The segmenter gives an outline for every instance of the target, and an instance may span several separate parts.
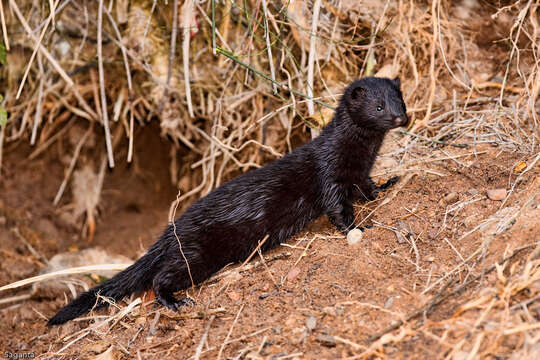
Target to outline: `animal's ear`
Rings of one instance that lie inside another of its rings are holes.
[[[400,77],[399,79],[399,77],[395,77],[392,81],[399,89],[401,85]]]
[[[353,88],[351,92],[350,93],[350,98],[349,100],[353,102],[362,99],[366,94],[366,89],[360,86],[356,86],[358,87]]]

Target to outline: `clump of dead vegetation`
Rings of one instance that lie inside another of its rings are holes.
[[[159,121],[161,133],[172,141],[170,176],[181,192],[177,203],[202,196],[239,172],[259,166],[282,155],[298,143],[316,135],[329,120],[344,86],[354,78],[370,75],[400,77],[413,126],[393,136],[385,154],[395,161],[376,174],[423,172],[422,164],[479,155],[477,148],[487,143],[504,151],[522,152],[527,160],[515,175],[503,205],[524,176],[538,163],[540,70],[539,57],[540,32],[537,1],[376,1],[334,0],[292,1],[147,1],[133,0],[103,1],[51,0],[47,2],[9,0],[0,8],[5,51],[2,70],[2,107],[8,112],[7,122],[0,124],[0,167],[2,151],[19,141],[28,141],[34,147],[30,160],[42,155],[55,143],[63,142],[71,153],[66,161],[66,175],[54,202],[60,204],[66,186],[73,188],[73,217],[78,218],[85,212],[89,237],[95,229],[95,212],[107,163],[112,168],[116,162],[136,160],[138,151],[144,151],[137,142],[136,131],[151,121]],[[514,354],[516,359],[538,351],[538,322],[528,307],[538,296],[539,264],[537,255],[530,255],[517,262],[499,262],[474,270],[474,266],[490,247],[487,239],[448,279],[431,287],[433,300],[371,339],[368,345],[355,347],[359,358],[375,354],[384,357],[384,345],[405,342],[420,332],[442,344],[448,358],[468,358]],[[497,274],[475,298],[471,298],[448,319],[418,326],[412,324],[447,298],[467,289],[468,281],[488,272]],[[113,325],[140,303],[136,302],[107,321]],[[468,279],[460,283],[453,277],[459,273]],[[460,150],[460,154],[447,154],[448,149]]]

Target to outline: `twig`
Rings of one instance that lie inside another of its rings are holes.
[[[67,172],[66,173],[63,181],[53,201],[53,205],[57,205],[60,200],[67,185],[69,179],[74,169],[81,150],[86,141],[92,132],[94,122],[91,122],[87,130],[81,138],[76,147]]]
[[[134,133],[134,121],[133,98],[133,89],[132,84],[131,73],[127,56],[127,52],[125,46],[118,46],[121,50],[125,67],[126,75],[128,86],[128,99],[130,110],[129,135],[129,140],[127,160],[129,164],[132,160],[133,153]],[[106,14],[114,30],[120,44],[122,40],[121,34],[116,23],[108,10],[104,8]]]
[[[34,42],[42,53],[49,61],[55,69],[64,80],[70,87],[74,85],[73,81],[71,79],[45,47],[39,43],[38,39],[32,34],[32,31],[29,26],[22,14],[19,8],[14,0],[10,0],[10,5],[20,22],[29,36]]]
[[[5,46],[7,51],[11,50],[10,49],[9,41],[6,24],[3,6],[3,1],[0,1],[0,17],[3,35]]]
[[[439,2],[437,5],[437,25],[439,48],[445,65],[448,71],[454,79],[457,82],[463,87],[470,91],[472,90],[471,87],[466,84],[460,79],[457,77],[453,71],[448,63],[445,52],[444,47],[442,42],[442,38],[440,22],[440,9],[441,7]],[[432,14],[433,17],[436,14]]]
[[[30,142],[31,146],[35,144],[37,133],[37,129],[41,121],[42,106],[43,94],[43,89],[45,80],[45,76],[41,56],[41,52],[38,55],[38,64],[40,75],[40,81],[38,91],[38,95],[37,103],[35,111],[34,122]]]
[[[204,11],[204,10],[198,2],[195,3],[195,4],[199,10],[201,12],[199,12],[205,20],[210,26],[212,26],[213,35],[218,37],[219,38],[223,45],[228,51],[232,51],[232,50],[223,37],[220,32],[219,29],[215,28],[215,22],[213,25],[212,21]],[[213,53],[215,56],[216,52],[216,44],[214,44]],[[226,2],[226,4],[231,4],[228,2]],[[212,0],[213,4],[215,0]],[[227,19],[229,18],[228,16]]]
[[[370,59],[374,58],[374,48],[375,42],[383,23],[388,7],[390,3],[390,0],[386,0],[384,7],[380,16],[374,32],[370,35],[370,43],[367,48],[367,52],[365,56],[365,59],[363,63],[362,68],[360,73],[367,77],[372,75],[368,68],[369,66]]]
[[[215,318],[215,315],[212,315],[209,320],[204,333],[196,349],[196,354],[195,352],[194,358],[195,360],[199,360],[202,352],[202,349],[206,341],[210,327]]]
[[[32,277],[25,279],[9,284],[0,287],[0,292],[5,290],[17,288],[37,282],[55,278],[60,276],[83,273],[91,273],[95,271],[104,271],[108,270],[121,271],[131,265],[126,263],[124,264],[109,264],[91,265],[87,266],[70,268]]]
[[[19,99],[31,67],[33,63],[35,57],[41,45],[41,43],[48,27],[48,26],[53,19],[55,14],[54,12],[56,7],[58,4],[59,0],[55,0],[57,1],[53,4],[50,5],[54,6],[50,9],[50,14],[44,27],[36,44],[35,44],[33,52],[28,63],[15,98]]]
[[[426,113],[423,119],[412,127],[411,132],[415,132],[419,128],[426,126],[432,113],[432,109],[435,98],[436,79],[435,70],[435,61],[436,45],[438,41],[438,19],[436,15],[436,10],[440,4],[440,0],[433,0],[431,10],[432,21],[433,31],[433,38],[431,42],[430,57],[430,66],[429,70],[430,78],[430,89],[428,103]]]
[[[215,12],[215,0],[211,0],[211,17],[212,37],[212,51],[214,56],[217,55],[216,50],[216,31]]]
[[[57,7],[56,8],[54,16],[55,14],[55,16],[59,14],[66,6],[70,4],[73,0],[67,0],[65,1]],[[32,29],[32,34],[36,34],[39,30],[43,28],[47,22],[47,20],[43,20],[38,27],[33,30]]]
[[[424,306],[414,311],[403,320],[399,320],[385,329],[371,336],[368,341],[371,343],[377,340],[386,334],[401,327],[404,323],[413,319],[423,314],[427,315],[433,311],[438,305],[448,298],[461,292],[472,283],[480,279],[507,261],[511,259],[523,251],[538,245],[538,243],[533,243],[516,249],[513,253],[483,271],[478,275],[464,283],[452,291],[443,295],[443,292],[453,283],[453,279],[449,281],[438,294],[434,296],[430,302]]]
[[[25,294],[9,297],[2,299],[0,299],[0,305],[6,304],[7,303],[23,301],[31,298],[32,296],[32,294],[30,293],[26,293],[28,294]]]
[[[311,33],[310,34],[310,46],[308,60],[307,87],[307,91],[308,99],[307,103],[308,111],[308,115],[311,116],[315,113],[313,102],[313,89],[314,65],[316,53],[316,43],[317,39],[316,35],[317,31],[319,14],[321,5],[321,0],[315,0],[313,12]],[[312,138],[318,136],[319,130],[311,128]]]
[[[519,39],[522,27],[523,22],[528,11],[533,1],[534,0],[529,0],[527,4],[520,12],[518,16],[518,19],[511,30],[512,33],[515,27],[519,28],[518,29],[515,40],[511,38],[512,46],[505,73],[501,87],[498,106],[501,108],[503,107],[502,101],[503,103],[504,92],[508,78],[509,73],[512,60],[515,51],[517,47],[514,43]]]
[[[58,139],[72,127],[76,122],[77,121],[71,121],[60,130],[48,139],[28,156],[28,160],[32,160],[36,158],[38,156],[44,151],[53,143]]]
[[[239,316],[243,309],[245,304],[242,304],[231,325],[225,339],[222,344],[220,348],[218,353],[217,360],[220,360],[221,358],[222,353],[228,341],[236,323],[237,323]]]
[[[502,209],[508,199],[514,191],[515,188],[525,173],[526,173],[534,167],[536,163],[540,160],[540,152],[538,152],[538,153],[533,161],[521,172],[512,185],[511,189],[510,190],[498,209]]]
[[[191,92],[189,66],[190,40],[191,32],[191,20],[193,16],[193,0],[185,0],[183,8],[183,51],[182,49],[183,54],[184,78],[186,95],[186,99],[188,107],[188,112],[190,117],[194,119],[193,103],[192,105]]]
[[[335,108],[326,103],[319,100],[315,98],[309,96],[299,91],[294,89],[275,81],[270,77],[238,59],[235,55],[217,46],[217,52],[226,56],[237,63],[253,72],[263,78],[274,83],[284,90],[289,91],[294,94],[305,98],[310,99],[314,102],[322,106],[326,107],[330,109],[335,110]]]
[[[45,264],[49,263],[47,259],[36,251],[33,246],[29,243],[23,235],[22,235],[17,227],[14,228],[10,230],[26,245],[26,246],[32,255],[37,259]]]
[[[115,165],[110,133],[109,122],[107,107],[107,103],[105,89],[103,62],[102,45],[102,31],[103,9],[103,0],[99,0],[98,14],[97,27],[97,46],[98,66],[100,89],[103,124],[105,133],[106,146],[107,150],[109,167],[113,169]]]
[[[241,337],[230,340],[225,343],[226,345],[242,341],[250,337],[255,336],[264,332],[272,328],[273,327],[265,327],[265,328],[258,330],[246,335],[241,336]],[[209,348],[200,353],[202,354],[214,350],[218,347],[217,346],[213,346]],[[190,359],[194,359],[193,355]]]
[[[277,95],[277,88],[275,82],[276,82],[275,71],[274,67],[272,51],[271,46],[269,34],[270,32],[268,28],[267,9],[266,0],[262,0],[263,11],[264,19],[265,37],[269,64],[270,68],[271,78],[275,81],[272,83],[273,93]],[[213,33],[213,49],[215,55],[215,33]],[[320,6],[320,0],[316,0],[319,2]],[[214,2],[212,0],[212,5]]]
[[[177,233],[176,223],[174,219],[177,208],[180,202],[179,198],[180,196],[180,190],[177,195],[177,199],[174,204],[173,214],[172,215],[171,220],[173,228],[173,232],[179,246],[179,249],[184,260],[192,286],[193,287],[196,285],[192,276],[190,265],[182,247],[181,241]]]
[[[173,70],[174,60],[175,55],[176,51],[176,44],[178,28],[178,0],[174,0],[173,5],[173,15],[171,36],[170,49],[168,61],[168,65],[166,82],[166,86],[164,90],[164,94],[160,102],[158,114],[162,112],[165,101],[168,101],[168,92],[170,87],[170,83]]]

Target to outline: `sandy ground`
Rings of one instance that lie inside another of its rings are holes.
[[[516,184],[515,165],[522,161],[530,165],[535,156],[506,151],[490,145],[476,148],[476,157],[470,148],[435,149],[415,166],[416,170],[403,172],[399,183],[371,204],[356,204],[358,221],[374,226],[365,232],[360,243],[353,247],[322,217],[287,243],[257,258],[243,268],[230,266],[216,278],[188,292],[197,304],[174,313],[151,303],[137,307],[111,327],[112,323],[85,331],[118,309],[105,310],[59,327],[47,328],[44,323],[72,296],[68,289],[51,299],[36,293],[30,299],[0,304],[0,350],[14,354],[31,353],[37,357],[90,358],[100,354],[106,358],[151,358],[162,356],[184,359],[196,356],[207,359],[218,358],[327,359],[355,357],[369,348],[373,358],[458,358],[470,354],[472,345],[466,344],[453,352],[459,331],[442,336],[450,320],[463,305],[480,297],[486,289],[495,286],[500,279],[495,270],[433,307],[427,315],[414,318],[392,333],[396,337],[373,350],[371,337],[441,295],[450,292],[521,247],[532,244],[540,239],[540,186],[538,165],[528,170]],[[110,253],[136,258],[154,241],[166,223],[170,204],[177,194],[169,180],[167,143],[154,135],[144,135],[146,153],[137,154],[137,171],[121,165],[106,177],[94,241],[90,245],[81,234],[80,227],[67,224],[52,203],[62,177],[63,166],[56,160],[54,151],[33,162],[23,160],[29,151],[23,143],[7,152],[4,167],[6,171],[0,184],[0,255],[0,285],[36,275],[44,265],[44,259],[64,251],[98,246]],[[520,270],[534,247],[530,247],[512,258],[502,272],[510,276]],[[509,190],[516,185],[505,203],[487,198],[486,190],[501,188]],[[27,287],[2,293],[1,299],[31,293]],[[510,216],[500,233],[492,235],[494,227],[506,213]],[[508,356],[520,341],[506,339]],[[540,311],[537,304],[529,313],[538,322]],[[81,277],[89,284],[95,284],[89,277]]]

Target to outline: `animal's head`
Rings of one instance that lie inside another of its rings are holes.
[[[354,81],[346,90],[342,101],[346,104],[346,109],[354,123],[363,128],[374,130],[386,131],[401,126],[407,126],[409,122],[406,112],[406,108],[400,88],[400,79],[396,78],[392,80],[387,78],[367,77]]]

